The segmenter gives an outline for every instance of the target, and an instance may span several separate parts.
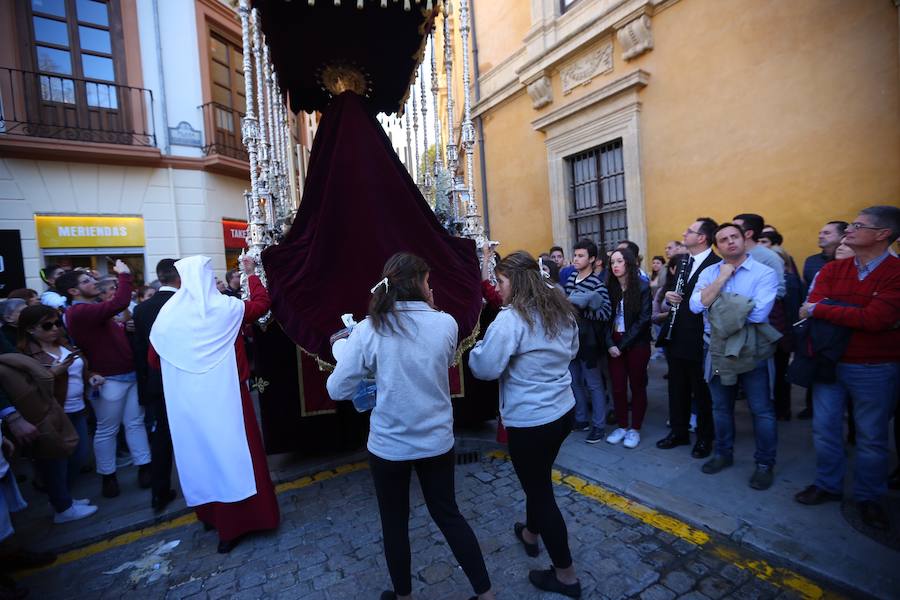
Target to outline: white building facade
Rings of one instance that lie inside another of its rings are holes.
[[[10,0],[0,3],[0,235],[4,235],[3,268],[11,274],[20,259],[27,288],[43,290],[39,269],[49,263],[92,267],[105,274],[117,257],[128,261],[140,282],[152,282],[156,263],[162,258],[206,254],[220,275],[233,266],[242,245],[247,213],[244,191],[249,187],[247,157],[241,142],[240,121],[245,107],[240,23],[232,3],[215,0]],[[292,122],[293,144],[301,177],[314,131],[314,118],[302,114]],[[3,297],[16,285],[14,276],[0,292]],[[13,251],[17,231],[22,259]]]

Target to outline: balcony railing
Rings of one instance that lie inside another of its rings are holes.
[[[25,136],[95,143],[106,143],[156,147],[156,139],[152,92],[147,89],[100,81],[0,67],[0,135]]]
[[[199,107],[202,111],[206,134],[205,144],[202,149],[205,155],[220,155],[244,161],[249,161],[247,152],[242,142],[241,123],[244,114],[226,106],[215,102],[207,102]]]

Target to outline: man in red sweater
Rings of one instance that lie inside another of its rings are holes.
[[[813,386],[813,431],[817,460],[817,474],[814,484],[794,496],[799,503],[812,505],[841,499],[845,466],[845,452],[842,440],[843,420],[847,398],[852,398],[857,430],[856,455],[853,482],[853,495],[865,524],[886,531],[891,525],[879,501],[887,491],[889,455],[888,446],[888,424],[894,412],[900,383],[900,259],[890,254],[889,247],[900,235],[900,208],[889,206],[875,206],[863,210],[846,229],[845,243],[855,251],[856,257],[828,262],[819,273],[814,288],[800,312],[802,318],[821,319],[852,330],[848,345],[836,368],[836,381],[832,383],[815,382]],[[826,304],[823,300],[833,300],[842,304]]]
[[[106,497],[114,497],[120,494],[116,473],[116,445],[120,423],[125,425],[125,436],[135,464],[139,466],[138,477],[140,487],[149,489],[151,481],[150,463],[151,455],[144,420],[144,411],[138,401],[138,392],[132,351],[123,326],[114,320],[114,316],[127,308],[131,300],[132,278],[128,266],[119,259],[114,268],[118,278],[118,289],[109,301],[98,302],[99,290],[93,277],[83,272],[71,271],[56,280],[57,291],[66,296],[70,304],[65,314],[66,323],[71,339],[83,350],[92,371],[105,377],[105,382],[99,389],[99,397],[92,397],[92,403],[97,419],[97,428],[94,439],[94,449],[97,471],[102,477],[102,494]]]

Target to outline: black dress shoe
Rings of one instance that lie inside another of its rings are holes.
[[[144,465],[140,465],[138,468],[138,484],[141,489],[149,489],[152,484],[152,478],[151,467],[149,463]]]
[[[806,408],[797,413],[797,418],[801,420],[808,420],[812,418],[813,414],[812,409]]]
[[[669,433],[666,437],[656,443],[657,448],[662,449],[669,449],[684,445],[690,445],[690,438],[687,436],[680,436],[674,433]]]
[[[380,600],[396,600],[397,596],[395,592],[391,591],[383,591],[380,596]]]
[[[549,570],[531,570],[529,573],[529,579],[532,584],[539,589],[556,593],[573,598],[580,598],[582,593],[581,585],[579,581],[573,584],[565,584],[559,581],[556,575],[555,569],[551,566]]]
[[[514,532],[516,537],[522,544],[528,556],[535,557],[539,555],[540,549],[537,543],[530,543],[526,542],[523,535],[523,530],[527,528],[524,523],[516,522],[514,525]]]
[[[154,512],[159,513],[163,511],[169,503],[175,499],[177,494],[174,490],[170,489],[164,493],[159,495],[154,495],[152,498],[151,505]]]
[[[102,476],[102,497],[111,498],[119,496],[120,492],[118,481],[115,473]]]
[[[693,458],[700,459],[707,458],[711,454],[712,448],[712,444],[710,441],[701,439],[696,442],[692,450],[691,455]]]
[[[806,488],[794,496],[795,500],[799,503],[806,505],[818,505],[830,501],[842,501],[842,494],[837,494],[829,492],[815,485],[811,485]]]
[[[217,552],[222,554],[226,554],[231,552],[240,542],[240,537],[227,541],[219,541],[217,548]]]
[[[858,508],[863,521],[868,526],[880,530],[886,531],[890,529],[890,523],[886,513],[882,507],[878,502],[870,500],[867,500],[858,502]]]

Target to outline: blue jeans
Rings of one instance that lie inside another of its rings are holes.
[[[35,459],[34,464],[42,479],[48,494],[50,502],[56,512],[59,513],[68,509],[72,504],[72,500],[67,479],[67,474],[68,458],[62,458],[60,459]]]
[[[738,376],[739,384],[743,386],[753,419],[756,448],[754,455],[755,462],[759,465],[774,466],[777,446],[777,430],[774,405],[769,392],[769,377],[767,361],[763,361],[753,370]],[[709,387],[712,398],[715,438],[714,451],[717,456],[732,457],[735,434],[734,417],[734,407],[739,385],[728,386],[721,384],[718,374],[709,381]]]
[[[66,414],[76,431],[79,437],[79,441],[72,455],[68,458],[67,465],[67,478],[69,486],[71,486],[88,460],[91,446],[88,431],[86,409],[78,412]]]
[[[606,393],[601,368],[599,364],[589,369],[582,360],[575,358],[570,364],[570,371],[572,378],[572,389],[576,400],[575,417],[576,422],[588,422],[588,406],[591,405],[592,415],[591,421],[594,427],[605,428],[606,412]]]
[[[843,418],[848,397],[853,401],[853,416],[856,422],[856,454],[853,482],[853,495],[855,500],[878,500],[886,493],[889,464],[888,433],[889,422],[894,413],[900,381],[900,363],[862,364],[838,363],[837,368],[837,381],[833,383],[814,383],[813,388],[813,434],[817,463],[816,486],[832,493],[842,493],[846,459],[843,438]]]

